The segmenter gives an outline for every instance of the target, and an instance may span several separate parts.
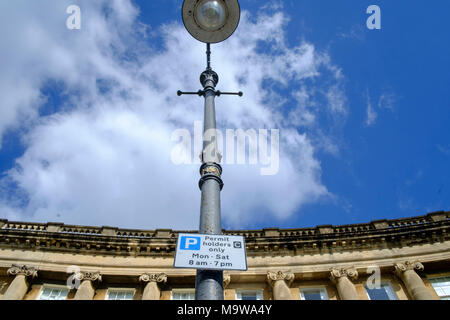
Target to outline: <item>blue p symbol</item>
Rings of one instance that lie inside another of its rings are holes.
[[[200,250],[200,237],[192,237],[182,236],[181,238],[181,242],[180,247],[181,245],[181,250]]]

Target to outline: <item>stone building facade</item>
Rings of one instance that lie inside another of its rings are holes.
[[[450,223],[450,212],[436,212],[423,216],[405,219],[374,221],[370,223],[340,226],[319,226],[315,228],[224,231],[224,235],[245,235],[249,269],[245,272],[224,272],[225,300],[320,300],[420,299],[430,300],[450,298],[450,238],[448,234]],[[127,230],[110,227],[93,227],[71,226],[55,223],[43,224],[0,221],[0,300],[69,299],[95,300],[114,299],[155,300],[194,299],[195,270],[173,269],[175,248],[178,232],[170,230]]]

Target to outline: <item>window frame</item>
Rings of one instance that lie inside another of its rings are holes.
[[[44,283],[41,287],[38,295],[36,299],[36,300],[47,301],[51,301],[47,299],[41,299],[45,289],[51,289],[66,290],[67,292],[65,299],[57,299],[62,301],[67,299],[71,289],[67,286],[63,285],[51,284]]]
[[[249,294],[247,295],[254,294],[255,294],[256,298],[256,301],[260,301],[264,300],[263,291],[265,290],[261,289],[237,289],[235,292],[235,300],[239,300],[243,301],[242,299],[242,295]]]
[[[436,289],[433,284],[433,282],[438,280],[442,278],[441,282],[444,282],[443,279],[447,279],[449,280],[445,282],[450,282],[450,275],[440,275],[442,276],[437,276],[427,277],[427,279],[433,289],[440,300],[450,300],[450,294],[445,296],[440,296],[436,290]]]
[[[171,292],[171,300],[178,301],[190,301],[195,300],[195,289],[189,289],[185,288],[187,289],[172,289]],[[174,294],[193,294],[194,296],[194,298],[192,299],[187,299],[189,300],[183,299],[174,299]]]
[[[129,301],[134,300],[135,295],[136,293],[136,289],[134,288],[126,288],[116,287],[112,287],[107,289],[107,294],[106,292],[105,300],[113,301],[117,301],[117,299],[109,299],[109,296],[111,292],[123,292],[132,293],[132,298],[130,299],[119,299],[124,301],[129,300]]]
[[[313,301],[305,299],[304,292],[302,291],[308,291],[319,290],[320,292],[321,297],[321,301],[329,300],[328,292],[327,291],[326,286],[304,286],[299,288],[300,296],[300,300],[307,301]]]
[[[393,289],[392,285],[390,281],[382,281],[381,283],[381,287],[387,288],[390,290],[386,291],[387,296],[388,294],[389,300],[390,301],[400,300],[399,299],[399,298]],[[364,284],[364,288],[367,296],[369,300],[372,300],[369,294],[368,290],[372,290],[365,285]],[[394,299],[391,298],[393,297]],[[382,300],[377,300],[380,301]],[[374,301],[376,301],[375,299]]]

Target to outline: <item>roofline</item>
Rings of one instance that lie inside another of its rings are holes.
[[[307,234],[339,234],[363,231],[373,231],[387,229],[398,229],[403,227],[425,225],[430,223],[439,222],[450,221],[450,211],[438,211],[422,216],[388,220],[377,220],[367,223],[344,225],[335,226],[331,225],[323,225],[312,228],[296,228],[290,229],[268,228],[257,230],[223,230],[223,234],[237,234],[235,235],[250,234],[253,236],[274,236],[292,233]],[[49,222],[45,224],[43,223],[21,222],[9,221],[4,219],[0,221],[0,230],[21,231],[32,231],[54,233],[96,235],[112,236],[138,238],[142,237],[147,238],[171,238],[180,233],[196,233],[199,231],[177,231],[170,229],[157,229],[153,230],[135,229],[124,229],[106,226],[100,227],[96,227],[73,225],[67,225],[63,223]]]

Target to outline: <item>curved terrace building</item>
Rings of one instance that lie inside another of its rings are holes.
[[[226,230],[223,234],[245,236],[247,250],[248,272],[224,272],[225,300],[260,300],[320,300],[435,299],[450,299],[450,238],[448,234],[450,223],[450,212],[436,212],[423,216],[405,219],[374,221],[370,223],[340,226],[330,225],[299,229],[274,229],[231,231]],[[175,299],[186,300],[194,298],[195,270],[173,269],[177,236],[180,232],[169,230],[126,230],[110,227],[97,228],[50,223],[46,224],[0,221],[0,299],[8,300],[15,299],[36,300],[61,299],[102,300],[106,299],[165,300]]]

